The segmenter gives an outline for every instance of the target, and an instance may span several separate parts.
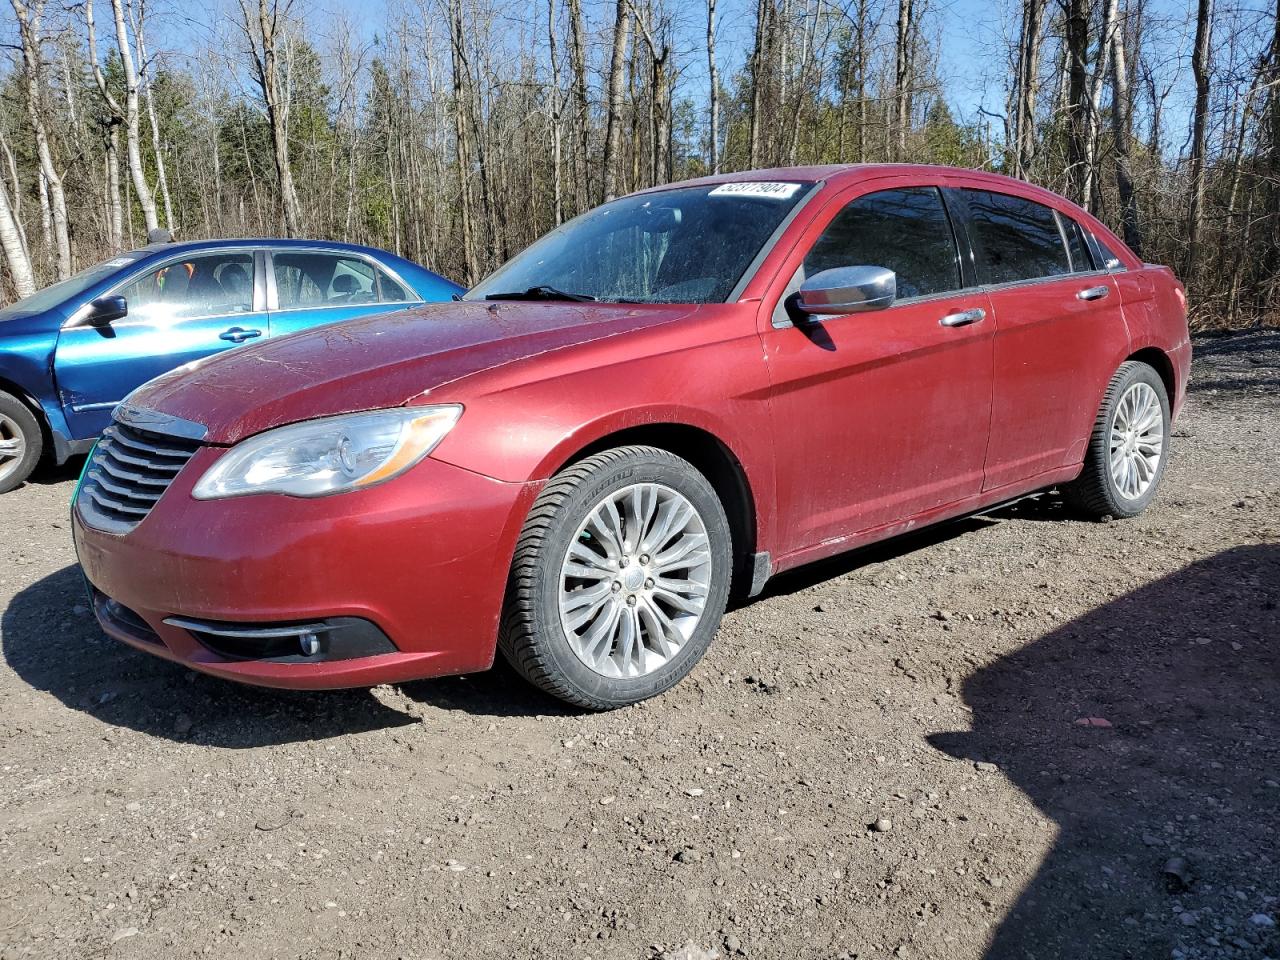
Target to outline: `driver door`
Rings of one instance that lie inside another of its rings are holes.
[[[947,209],[938,187],[891,179],[854,188],[819,212],[782,274],[792,278],[771,321],[766,317],[763,340],[772,382],[772,410],[777,466],[777,498],[782,552],[806,559],[837,552],[851,540],[981,492],[991,410],[994,326],[987,295],[966,280]],[[827,269],[857,265],[882,266],[896,271],[898,297],[889,308],[838,316],[806,317],[786,309],[787,297],[806,277]]]
[[[54,381],[69,425],[75,438],[98,435],[109,423],[112,409],[137,386],[181,365],[268,334],[265,294],[255,280],[261,255],[244,249],[186,255],[169,261],[125,282],[110,293],[126,297],[128,315],[105,326],[66,326],[60,331],[54,357]]]

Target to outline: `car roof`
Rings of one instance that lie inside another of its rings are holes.
[[[331,240],[275,238],[267,237],[244,237],[178,241],[150,244],[131,252],[149,257],[158,254],[179,254],[211,249],[237,248],[247,246],[302,250],[340,250],[364,253],[375,257],[403,259],[385,250],[346,242]]]
[[[941,165],[894,163],[865,163],[777,167],[717,174],[654,187],[637,193],[646,193],[684,187],[713,185],[722,183],[772,180],[809,183],[824,181],[833,186],[842,186],[864,179],[900,175],[908,175],[938,178],[949,176],[960,176],[1022,191],[1043,189],[1027,182],[993,172]]]

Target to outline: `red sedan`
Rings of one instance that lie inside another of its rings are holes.
[[[1101,222],[1057,195],[1001,176],[935,167],[862,166],[763,170],[665,186],[610,202],[556,229],[455,302],[357,320],[245,347],[157,379],[128,398],[88,462],[73,509],[76,548],[104,630],[135,647],[221,677],[270,686],[316,688],[371,684],[488,669],[498,648],[525,677],[556,696],[588,708],[612,708],[658,694],[689,673],[712,641],[731,590],[755,595],[774,573],[1056,485],[1082,514],[1133,517],[1153,500],[1167,462],[1171,421],[1184,397],[1190,359],[1184,290],[1167,267],[1145,265]]]

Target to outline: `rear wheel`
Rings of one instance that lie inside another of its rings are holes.
[[[1169,401],[1164,383],[1156,371],[1144,362],[1128,361],[1119,368],[1109,385],[1097,418],[1081,476],[1063,489],[1069,505],[1088,516],[1126,518],[1136,516],[1144,510],[1155,496],[1166,466],[1170,420]]]
[[[21,485],[31,474],[39,461],[43,446],[43,438],[38,420],[21,400],[8,394],[0,393],[0,494],[5,493]]]
[[[535,503],[520,537],[510,575],[499,643],[506,659],[531,682],[564,701],[591,709],[612,709],[654,696],[682,679],[702,657],[719,625],[727,600],[731,570],[730,532],[724,509],[711,485],[689,462],[655,447],[630,446],[608,450],[568,467],[549,482]]]

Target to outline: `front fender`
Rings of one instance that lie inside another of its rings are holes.
[[[670,425],[703,431],[721,443],[740,466],[757,511],[757,543],[767,550],[774,524],[773,436],[769,424],[769,390],[760,341],[753,331],[750,335],[718,340],[600,366],[585,366],[532,382],[519,383],[477,395],[439,395],[438,400],[462,402],[465,410],[457,426],[431,455],[435,458],[502,481],[541,484],[582,451],[621,431]]]
[[[55,459],[59,464],[75,452],[70,434],[57,393],[53,373],[53,362],[57,335],[40,330],[15,334],[8,331],[0,346],[0,390],[16,395],[40,414],[44,423],[51,432]]]

